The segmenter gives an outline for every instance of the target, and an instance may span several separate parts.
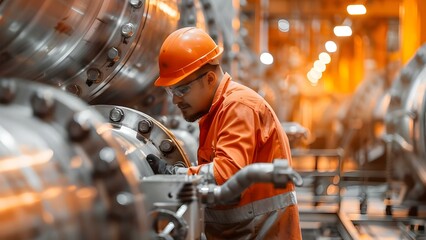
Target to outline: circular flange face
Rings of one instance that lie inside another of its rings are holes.
[[[80,239],[93,238],[101,239],[115,234],[110,229],[118,229],[126,227],[126,231],[122,230],[124,239],[130,238],[131,234],[145,235],[148,228],[138,179],[134,173],[127,170],[131,167],[119,142],[112,133],[113,127],[97,112],[79,98],[55,88],[19,79],[4,79],[0,80],[0,92],[8,92],[7,97],[0,100],[0,181],[2,185],[0,192],[3,200],[8,199],[2,206],[4,211],[0,211],[0,218],[9,221],[2,226],[13,226],[1,229],[0,238],[50,238],[54,236],[67,236]],[[63,223],[67,228],[58,227],[57,222]],[[11,216],[19,216],[19,218],[11,218],[4,215]],[[131,225],[131,231],[127,231]],[[123,222],[129,225],[124,226]]]
[[[113,127],[112,131],[114,131],[115,135],[119,135],[138,146],[138,151],[142,151],[142,156],[146,156],[149,154],[154,154],[165,160],[170,164],[173,164],[177,162],[183,162],[187,166],[192,166],[184,150],[181,146],[178,140],[173,133],[157,120],[142,112],[125,107],[110,105],[94,105],[92,107],[107,119],[109,120]],[[141,161],[141,159],[135,159],[135,161]]]

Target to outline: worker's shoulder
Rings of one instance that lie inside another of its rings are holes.
[[[229,104],[239,104],[247,106],[254,109],[264,105],[266,104],[266,101],[256,92],[252,89],[244,85],[238,83],[234,83],[229,86],[229,87],[225,94],[225,97],[224,104],[228,105]]]

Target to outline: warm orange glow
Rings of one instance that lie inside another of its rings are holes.
[[[14,208],[18,207],[29,206],[35,204],[35,203],[40,201],[40,198],[34,193],[23,193],[18,195],[0,198],[0,212],[1,212]]]
[[[353,92],[356,88],[364,79],[365,69],[364,71],[366,55],[365,54],[365,45],[363,40],[361,36],[360,38],[358,35],[354,37],[354,43],[353,41],[354,47],[353,56],[351,66],[351,70],[350,68],[351,74],[350,73],[351,78],[348,87],[348,92]]]
[[[51,187],[43,191],[41,195],[43,199],[51,199],[55,198],[59,196],[63,193],[63,189],[58,187]]]
[[[179,17],[178,10],[171,7],[167,4],[163,2],[155,2],[151,4],[155,5],[159,10],[160,10],[169,16],[173,18]]]
[[[233,29],[239,29],[240,27],[240,21],[237,19],[233,19],[232,21],[232,25]]]
[[[1,212],[12,209],[13,208],[28,206],[33,205],[38,202],[40,202],[40,198],[38,194],[34,192],[26,192],[12,196],[2,197],[0,199],[0,212]]]
[[[329,76],[325,76],[321,79],[323,79],[323,83],[324,89],[326,92],[333,92],[335,89],[334,83],[332,82],[334,82],[334,78],[332,78]]]
[[[22,205],[29,205],[39,200],[39,198],[37,194],[33,192],[26,192],[17,196],[19,199],[20,197],[20,202],[22,202]],[[8,199],[12,199],[10,198],[5,198]],[[3,204],[0,205],[3,206]]]
[[[72,158],[70,162],[71,167],[76,169],[81,167],[83,162],[83,161],[80,156],[76,156]]]
[[[47,150],[41,150],[32,152],[25,155],[15,156],[8,156],[0,158],[0,171],[7,171],[16,170],[27,167],[31,167],[43,164],[51,160],[53,156],[53,151],[49,149]]]
[[[401,21],[400,19],[401,25],[400,25],[402,44],[401,42],[402,49],[401,47],[402,53],[402,59],[403,63],[407,63],[412,57],[420,46],[420,38],[419,34],[420,26],[420,21],[417,2],[416,0],[404,0],[401,6],[400,11]],[[424,1],[420,0],[418,1]]]
[[[112,125],[106,124],[101,124],[97,126],[96,127],[96,132],[100,135],[104,136],[104,134],[108,134],[109,135],[105,135],[109,138],[111,138],[111,133],[110,133],[112,129],[111,126]]]
[[[347,86],[350,80],[350,72],[351,66],[350,59],[346,58],[342,58],[339,62],[339,77],[335,82],[335,86],[338,88],[335,90],[339,90],[342,92],[347,92]]]
[[[53,215],[49,212],[47,211],[43,211],[42,213],[42,217],[45,223],[52,224],[53,224],[55,219]]]
[[[94,199],[97,193],[96,188],[86,187],[78,189],[76,185],[71,185],[65,188],[59,187],[58,186],[46,188],[44,191],[40,192],[29,191],[16,194],[9,196],[0,197],[0,213],[15,208],[21,208],[27,206],[31,206],[36,204],[40,204],[40,202],[45,200],[48,201],[56,200],[57,197],[63,196],[67,193],[71,193],[75,191],[76,197],[80,200],[89,199]],[[51,220],[51,216],[47,215],[43,215],[46,221]]]
[[[335,185],[330,185],[328,186],[326,191],[327,195],[337,195],[339,191],[339,187]]]
[[[85,188],[79,189],[76,193],[77,197],[81,199],[92,199],[96,196],[97,192],[96,189],[87,187]]]
[[[332,182],[334,182],[332,183],[336,185],[340,182],[340,178],[337,174],[335,177],[334,175]]]
[[[240,46],[236,44],[233,44],[232,47],[232,51],[235,52],[239,52],[240,50]]]

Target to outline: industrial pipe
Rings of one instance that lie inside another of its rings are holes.
[[[301,186],[303,183],[301,176],[290,167],[287,159],[276,159],[273,164],[269,163],[258,163],[252,164],[242,169],[221,186],[210,185],[201,187],[200,190],[202,202],[208,204],[221,204],[228,203],[233,200],[235,200],[235,196],[238,196],[252,184],[255,183],[274,183],[275,187],[285,187],[288,181],[292,181],[296,186]]]

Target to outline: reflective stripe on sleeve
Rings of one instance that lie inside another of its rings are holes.
[[[208,208],[205,209],[205,222],[214,223],[234,223],[250,219],[257,216],[280,209],[284,208],[291,205],[297,204],[296,193],[293,191],[278,195],[268,198],[259,200],[245,205],[237,208],[228,209],[224,210],[219,210]]]

